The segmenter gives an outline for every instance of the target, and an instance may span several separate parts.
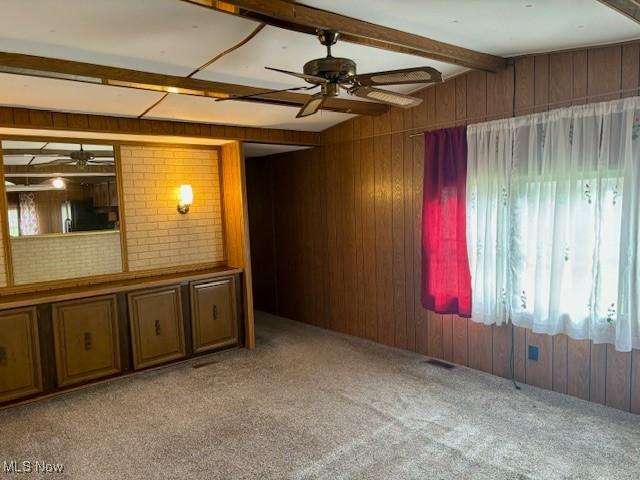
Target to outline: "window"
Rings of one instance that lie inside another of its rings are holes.
[[[11,205],[8,209],[8,218],[9,232],[10,236],[19,236],[19,214],[17,205]]]
[[[539,333],[564,333],[574,338],[615,344],[616,350],[625,351],[640,347],[640,281],[638,277],[640,214],[640,102],[637,97],[623,100],[561,109],[514,119],[501,120],[468,127],[467,216],[468,248],[472,281],[472,318],[488,324],[510,321]]]

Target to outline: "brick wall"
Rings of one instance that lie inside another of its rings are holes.
[[[19,285],[52,280],[57,280],[122,272],[120,234],[116,231],[105,231],[103,232],[79,233],[16,237],[11,239],[11,244],[15,284]]]
[[[122,179],[126,227],[126,239],[129,269],[135,271],[192,264],[224,261],[224,250],[219,173],[218,151],[201,149],[171,147],[133,146],[122,145],[121,151]],[[194,200],[190,211],[184,215],[177,212],[177,190],[181,184],[192,184]]]

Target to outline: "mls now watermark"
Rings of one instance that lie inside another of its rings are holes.
[[[32,473],[45,474],[62,474],[64,471],[64,464],[52,463],[41,461],[23,461],[21,462],[13,460],[14,461],[3,461],[3,472],[8,474],[12,473],[19,474],[28,474]]]

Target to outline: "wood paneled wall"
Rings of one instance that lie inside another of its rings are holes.
[[[473,71],[421,92],[423,104],[411,110],[395,109],[382,117],[358,117],[323,132],[323,147],[264,158],[273,168],[274,229],[276,250],[277,305],[276,314],[439,358],[505,377],[510,376],[511,333],[515,339],[515,376],[519,381],[635,412],[640,412],[640,352],[618,353],[610,345],[597,345],[560,336],[539,335],[518,327],[512,333],[512,325],[488,327],[456,316],[431,314],[420,305],[420,246],[424,144],[421,136],[411,137],[411,133],[540,111],[575,104],[605,100],[638,94],[640,63],[640,43],[620,45],[522,57],[497,75]],[[537,363],[526,359],[527,344],[540,347]]]
[[[261,158],[246,158],[246,181],[247,185],[251,259],[253,279],[254,307],[260,310],[274,312],[277,308],[277,289],[274,272],[276,267],[275,258],[273,203],[273,177],[272,162],[266,161]]]

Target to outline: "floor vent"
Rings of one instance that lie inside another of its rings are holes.
[[[452,369],[455,368],[455,365],[436,359],[430,359],[423,362],[440,368],[448,369]]]

